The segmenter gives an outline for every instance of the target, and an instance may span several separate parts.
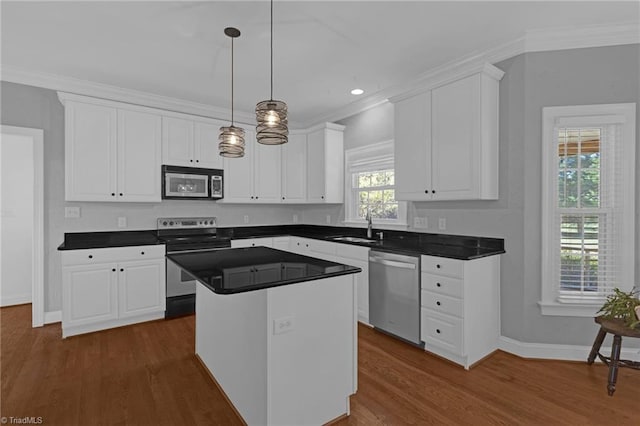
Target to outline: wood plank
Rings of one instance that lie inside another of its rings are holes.
[[[194,348],[195,325],[194,316],[152,322],[62,339],[59,324],[31,329],[31,306],[25,305],[0,309],[1,415],[7,417],[43,416],[44,425],[95,425],[239,425],[243,423],[199,363]],[[640,371],[620,368],[616,392],[611,398],[606,392],[607,368],[602,365],[587,366],[586,362],[526,360],[498,351],[469,371],[369,328],[359,326],[359,390],[351,399],[351,416],[334,421],[331,425],[431,425],[488,424],[530,425],[540,424],[587,425],[638,425],[638,390],[640,386]]]

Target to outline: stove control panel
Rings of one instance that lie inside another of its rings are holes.
[[[216,226],[216,217],[194,217],[190,218],[157,218],[157,229],[194,229],[211,228]]]

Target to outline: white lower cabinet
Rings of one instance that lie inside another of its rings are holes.
[[[346,244],[334,243],[338,244],[336,257],[335,258],[337,262],[361,268],[362,272],[355,275],[357,290],[357,302],[358,320],[369,325],[369,265],[368,260],[369,252],[369,248],[365,247]]]
[[[239,239],[231,241],[231,247],[234,248],[253,247],[260,246],[269,247],[273,247],[273,237],[266,237],[264,238],[259,238]]]
[[[365,323],[369,324],[369,285],[368,260],[369,248],[365,247],[299,237],[289,237],[289,251],[321,259],[340,263],[361,268],[362,272],[355,275],[357,294],[357,302],[358,320]]]
[[[165,280],[165,245],[106,248],[62,251],[63,283],[62,330],[63,338],[76,335],[164,317],[166,297]]]
[[[498,349],[498,340],[500,332],[499,298],[500,264],[500,256],[493,256],[472,260],[459,260],[429,256],[421,256],[421,338],[425,343],[425,349],[461,365],[466,369]]]

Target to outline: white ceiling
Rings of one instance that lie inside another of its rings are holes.
[[[524,35],[528,30],[638,22],[638,2],[586,1],[550,2],[502,1],[498,2],[372,1],[276,1],[274,5],[274,98],[286,100],[292,123],[314,123],[355,102],[411,80],[433,68],[461,57],[501,45]],[[147,1],[143,2],[1,2],[1,65],[31,71],[69,77],[225,108],[230,106],[230,40],[222,31],[227,26],[236,26],[243,33],[235,43],[235,110],[252,113],[256,102],[269,97],[269,2],[232,1],[188,2]],[[365,94],[358,98],[348,92],[355,87],[365,89]]]

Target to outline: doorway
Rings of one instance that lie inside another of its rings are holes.
[[[43,240],[43,130],[2,125],[1,129],[0,152],[0,306],[8,306],[28,303],[32,303],[32,323],[34,327],[43,325],[44,317],[44,292],[43,271],[44,267]]]

